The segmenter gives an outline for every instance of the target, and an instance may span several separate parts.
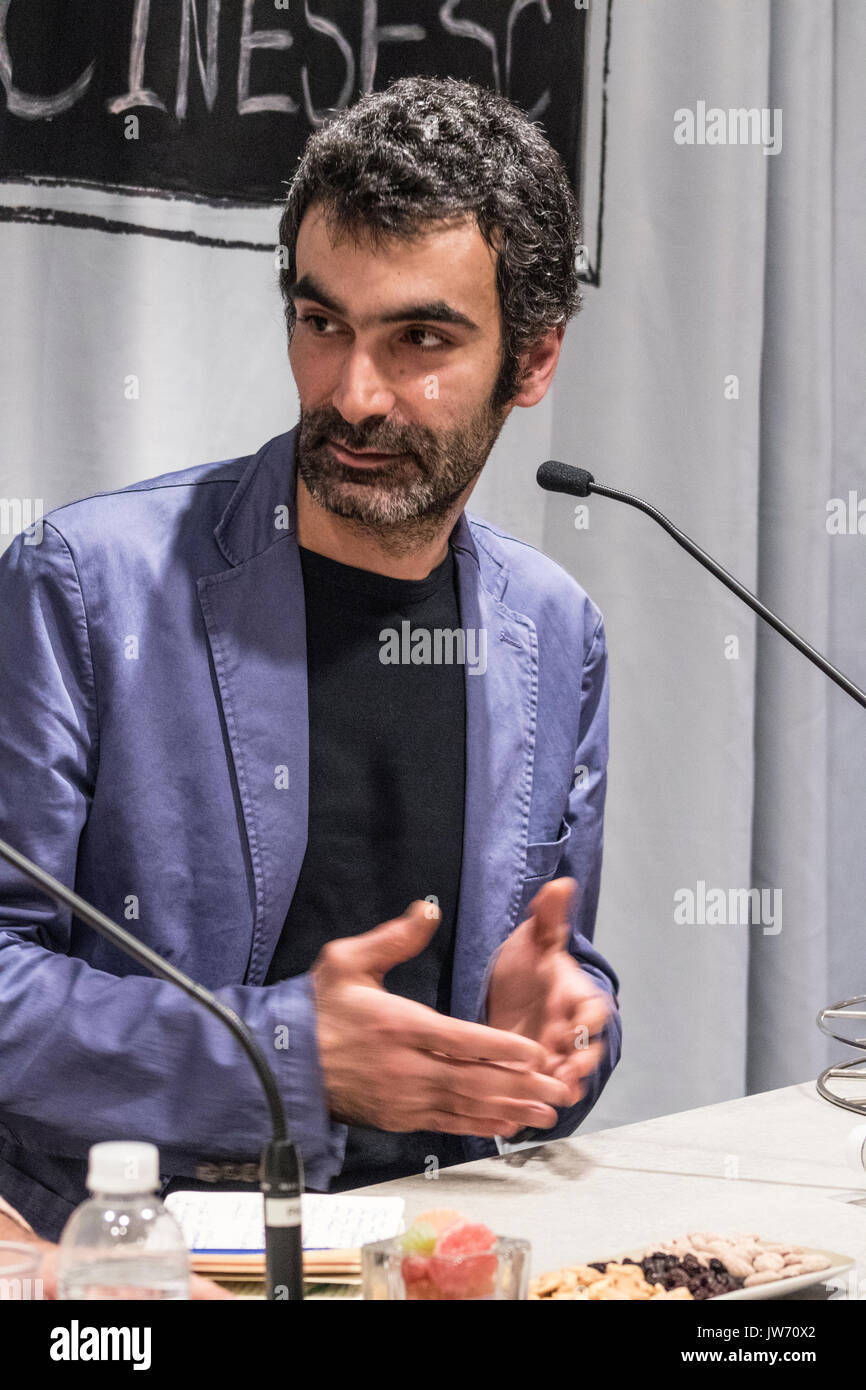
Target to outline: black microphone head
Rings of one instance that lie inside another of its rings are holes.
[[[589,496],[594,479],[592,474],[585,470],[569,465],[557,460],[548,460],[538,467],[536,478],[538,484],[542,489],[583,497]]]

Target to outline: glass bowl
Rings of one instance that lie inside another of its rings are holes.
[[[531,1246],[527,1240],[498,1236],[489,1251],[442,1256],[413,1254],[403,1249],[400,1236],[362,1246],[362,1287],[364,1300],[462,1301],[527,1300]]]

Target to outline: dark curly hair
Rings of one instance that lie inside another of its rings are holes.
[[[385,91],[368,93],[309,137],[292,180],[279,225],[279,242],[284,251],[279,279],[290,343],[295,328],[295,310],[288,291],[296,279],[296,241],[302,218],[311,204],[320,204],[336,234],[369,235],[377,245],[391,237],[412,238],[431,221],[473,215],[485,240],[497,253],[496,272],[503,327],[502,355],[493,403],[496,408],[511,400],[521,385],[519,355],[537,343],[551,327],[567,322],[581,306],[576,261],[579,249],[579,217],[576,201],[560,157],[538,127],[515,104],[488,89],[455,79],[412,76],[394,81]]]

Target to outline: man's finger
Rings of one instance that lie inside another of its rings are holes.
[[[392,919],[354,937],[339,939],[340,951],[351,968],[380,979],[393,967],[411,959],[423,951],[439,926],[442,914],[434,903],[417,900],[410,905],[402,916]]]
[[[497,1135],[504,1138],[510,1138],[525,1126],[517,1124],[451,1113],[443,1111],[437,1111],[425,1117],[424,1128],[438,1132],[459,1135],[493,1138]]]
[[[579,1103],[586,1094],[588,1088],[586,1080],[574,1079],[568,1085],[569,1098],[566,1108],[571,1108]]]
[[[599,992],[581,1000],[575,1013],[575,1026],[580,1026],[586,1029],[591,1037],[596,1036],[601,1033],[611,1017],[612,1011],[612,1005],[609,995]]]
[[[568,1053],[576,1047],[586,1047],[590,1040],[600,1036],[611,1017],[611,1008],[607,996],[599,993],[576,1000],[574,1004],[561,1011],[561,1020],[545,1040],[552,1049]]]
[[[566,949],[569,930],[569,913],[577,885],[575,879],[564,877],[546,883],[529,904],[533,927],[533,935],[538,946],[546,950]]]
[[[414,1106],[403,1128],[429,1129],[428,1117],[432,1111],[444,1114],[455,1114],[476,1124],[488,1124],[494,1133],[504,1134],[504,1126],[543,1128],[551,1128],[559,1119],[557,1107],[513,1100],[506,1096],[490,1096],[479,1098],[440,1093],[432,1097],[426,1105]],[[557,1082],[562,1091],[562,1105],[567,1104],[568,1088]]]
[[[517,1104],[554,1108],[568,1103],[559,1080],[549,1073],[523,1071],[489,1064],[456,1060],[452,1058],[440,1058],[443,1068],[443,1081],[449,1096],[458,1096],[466,1100],[474,1099],[495,1104],[502,1098]],[[461,1109],[469,1108],[464,1104]]]
[[[401,1041],[407,1046],[430,1052],[439,1052],[450,1058],[490,1062],[539,1072],[547,1059],[546,1050],[539,1043],[515,1033],[441,1015],[435,1010],[408,1000],[397,1001],[397,996],[389,996],[392,1008],[398,1009],[394,1022],[399,1027]]]
[[[594,1043],[588,1047],[574,1050],[571,1056],[563,1059],[559,1066],[555,1068],[553,1074],[554,1078],[569,1088],[573,1088],[596,1071],[603,1060],[605,1053],[604,1044]]]

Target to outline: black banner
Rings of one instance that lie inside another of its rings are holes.
[[[478,82],[506,94],[541,125],[563,158],[579,197],[588,5],[565,0],[291,0],[0,0],[0,76],[6,100],[0,114],[0,179],[36,176],[255,203],[280,200],[308,134],[367,90],[382,90],[395,78],[407,74],[449,75]]]
[[[269,1304],[252,1299],[197,1304],[148,1302],[16,1303],[14,1339],[21,1363],[60,1385],[76,1374],[91,1382],[102,1373],[115,1383],[128,1377],[137,1385],[149,1374],[163,1383],[168,1372],[188,1376],[205,1385],[266,1378],[262,1368],[272,1361],[277,1376],[298,1373],[300,1352],[315,1338],[316,1364],[329,1381],[357,1373],[359,1345],[375,1336],[385,1357],[393,1353],[408,1324],[392,1324],[382,1303],[379,1312],[333,1306],[335,1299],[321,1298],[322,1308],[286,1303]],[[667,1381],[704,1384],[706,1365],[728,1369],[728,1384],[753,1369],[778,1372],[806,1366],[816,1384],[834,1378],[853,1385],[862,1383],[862,1305],[853,1300],[822,1302],[820,1285],[805,1300],[684,1302],[651,1309],[647,1303],[596,1302],[565,1324],[547,1323],[554,1313],[532,1309],[525,1314],[484,1305],[482,1337],[464,1339],[463,1363],[468,1371],[532,1375],[538,1363],[530,1347],[572,1334],[577,1316],[588,1345],[605,1348],[609,1371],[619,1379],[632,1375],[642,1383],[655,1373]],[[425,1313],[409,1330],[431,1336]],[[445,1314],[445,1335],[456,1327]]]

